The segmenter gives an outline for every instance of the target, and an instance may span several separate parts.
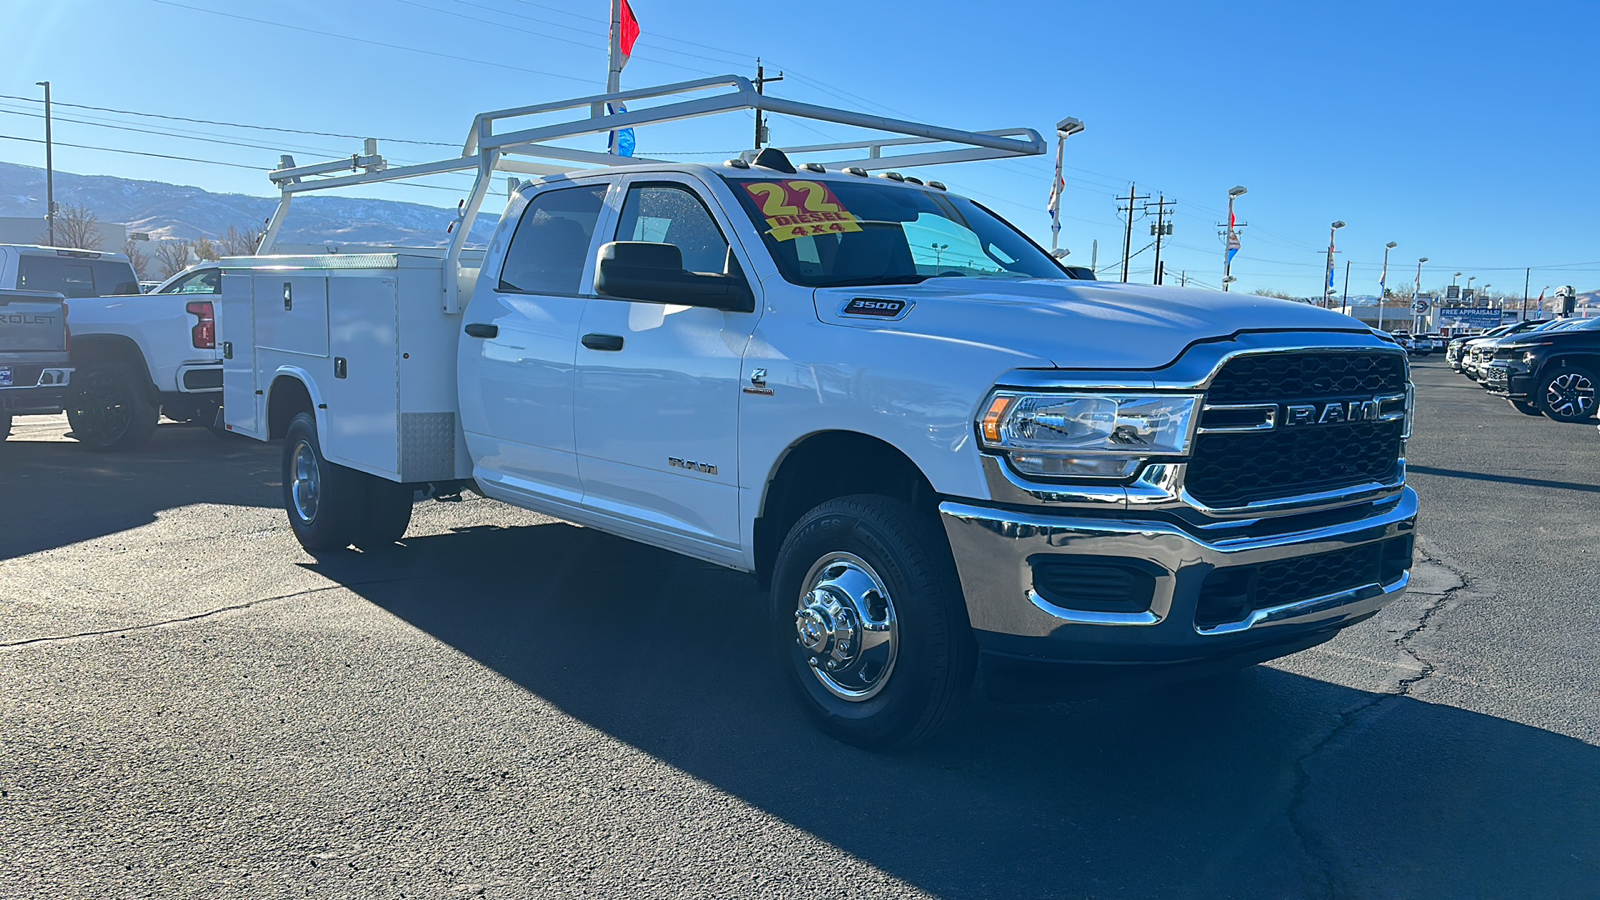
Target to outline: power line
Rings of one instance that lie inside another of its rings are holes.
[[[458,62],[470,63],[589,84],[593,84],[594,79],[585,78],[540,70],[487,60],[453,55],[416,47],[396,44],[268,20],[179,3],[174,0],[147,0],[162,5],[321,36],[407,52],[417,53]]]
[[[269,170],[260,166],[143,151],[63,142],[55,139],[53,146],[179,161],[234,168],[263,173]],[[439,185],[428,185],[411,182],[394,182],[393,186],[451,192],[458,195],[464,193],[460,189]],[[46,143],[42,139],[0,134],[0,139],[38,144]]]
[[[183,140],[195,141],[274,152],[281,152],[281,148],[209,137],[204,137],[176,134],[124,125],[95,122],[56,115],[53,120],[96,127],[173,138]],[[38,118],[44,118],[44,114],[8,109],[0,107],[0,114]],[[315,150],[310,152],[325,153],[336,158],[339,154],[332,151]]]
[[[55,146],[141,156],[245,169],[258,172],[263,171],[260,167],[220,161],[146,152],[53,141]],[[8,135],[0,135],[0,139],[40,144],[46,143],[43,139],[30,138]]]
[[[360,135],[266,126],[233,122],[202,119],[130,110],[55,101],[53,106],[66,107],[125,115],[218,126],[285,133],[356,140],[363,140],[373,135]],[[379,137],[374,139],[391,143],[398,143],[450,147],[460,146],[459,143],[402,139],[390,137]],[[36,98],[0,94],[0,99],[14,100],[38,104],[43,102]]]

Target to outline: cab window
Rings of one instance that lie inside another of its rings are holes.
[[[532,198],[523,213],[507,250],[499,281],[499,290],[505,292],[564,295],[580,295],[581,279],[607,188],[605,183],[545,191]]]
[[[661,183],[637,185],[629,189],[619,223],[616,240],[674,244],[682,254],[684,271],[730,275],[729,244],[704,204],[695,193],[680,185]]]

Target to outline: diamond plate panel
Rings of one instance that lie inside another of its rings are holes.
[[[456,415],[452,412],[437,413],[401,413],[400,418],[400,442],[399,451],[401,481],[408,483],[451,479],[455,477]]]

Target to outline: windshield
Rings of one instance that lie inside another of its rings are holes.
[[[935,190],[881,181],[729,178],[728,182],[763,238],[786,280],[809,287],[918,283],[929,278],[969,276],[1068,279],[1072,276],[1016,229],[972,201]]]

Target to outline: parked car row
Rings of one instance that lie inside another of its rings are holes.
[[[1569,318],[1518,322],[1504,325],[1480,335],[1453,339],[1446,350],[1446,361],[1457,371],[1476,381],[1494,395],[1505,397],[1515,409],[1529,415],[1544,415],[1564,423],[1593,419],[1600,396],[1600,319]]]
[[[1414,334],[1402,331],[1389,334],[1409,355],[1418,356],[1427,356],[1443,348],[1446,340],[1443,336],[1432,334]]]

